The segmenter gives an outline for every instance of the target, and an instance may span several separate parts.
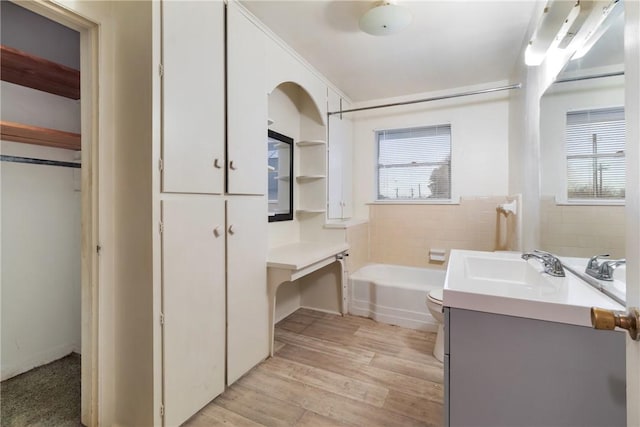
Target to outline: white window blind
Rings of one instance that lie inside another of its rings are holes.
[[[625,200],[625,131],[624,110],[623,106],[614,108],[568,112],[567,117],[566,137],[568,200]]]
[[[451,125],[439,125],[437,126],[378,131],[376,134],[378,145],[377,173],[378,187],[378,200],[446,200],[451,198]]]

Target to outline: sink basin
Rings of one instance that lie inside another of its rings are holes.
[[[543,265],[535,259],[523,260],[520,253],[484,252],[479,251],[453,250],[450,256],[445,283],[443,306],[448,307],[459,308],[586,326],[590,326],[590,308],[594,306],[616,310],[622,310],[622,306],[569,271],[566,271],[566,277],[554,277],[544,272]]]

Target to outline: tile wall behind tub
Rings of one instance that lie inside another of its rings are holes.
[[[556,205],[554,197],[544,197],[541,201],[541,245],[542,249],[561,255],[583,257],[590,257],[597,254],[610,254],[612,258],[625,258],[625,219],[624,206],[578,206]]]
[[[429,248],[445,249],[448,256],[451,249],[461,249],[491,251],[498,249],[509,249],[506,236],[498,236],[498,220],[502,221],[501,234],[505,234],[506,229],[504,216],[499,217],[496,207],[507,199],[503,196],[490,197],[462,198],[459,205],[442,205],[420,204],[391,205],[381,204],[370,205],[370,218],[369,229],[371,262],[433,268],[446,268],[446,263],[429,262]]]
[[[369,262],[370,247],[369,234],[369,223],[362,223],[347,228],[346,233],[349,246],[349,256],[346,260],[347,269],[351,274]]]

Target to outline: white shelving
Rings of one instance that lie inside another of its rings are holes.
[[[296,212],[298,214],[321,214],[326,212],[326,210],[324,209],[297,209]]]

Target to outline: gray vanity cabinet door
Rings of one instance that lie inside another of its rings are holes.
[[[624,334],[599,331],[586,327],[457,309],[450,309],[449,354],[449,426],[622,426],[626,426],[625,379],[625,351]]]

